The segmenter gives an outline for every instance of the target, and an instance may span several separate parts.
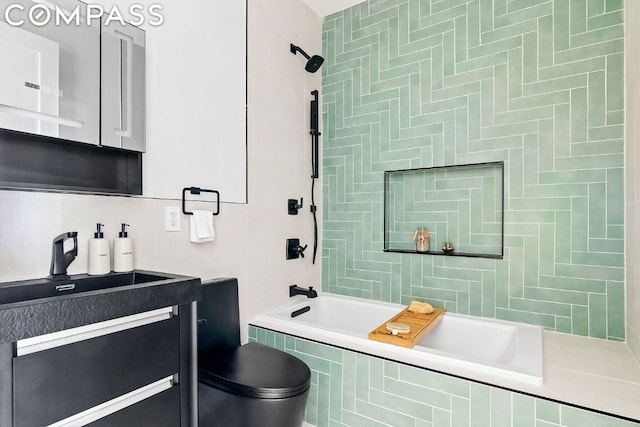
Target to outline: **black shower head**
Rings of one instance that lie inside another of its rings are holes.
[[[305,66],[305,70],[311,73],[315,73],[322,65],[324,61],[323,57],[319,55],[314,55],[310,57],[306,52],[299,47],[294,45],[295,44],[290,44],[290,49],[291,53],[295,54],[299,52],[308,60]]]
[[[307,62],[305,66],[305,70],[311,73],[315,73],[322,65],[324,61],[324,57],[317,55],[313,55]]]

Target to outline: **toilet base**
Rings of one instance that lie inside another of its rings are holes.
[[[198,382],[199,427],[301,427],[304,419],[305,407],[309,389],[297,395],[291,397],[278,399],[268,399],[250,398],[225,392],[211,386]]]

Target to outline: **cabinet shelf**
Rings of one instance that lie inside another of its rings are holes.
[[[489,162],[485,163],[385,171],[384,176],[384,252],[461,257],[478,257],[502,260],[504,252],[504,162]],[[426,252],[418,252],[412,239],[416,230],[424,228],[429,232],[431,250]],[[456,249],[451,253],[445,253],[439,249],[444,241],[450,242]]]
[[[394,253],[403,253],[408,254],[429,255],[437,256],[458,257],[484,258],[497,259],[503,259],[503,255],[499,254],[470,253],[460,252],[455,252],[445,253],[442,251],[434,251],[420,252],[415,250],[401,249],[384,249],[383,252]]]

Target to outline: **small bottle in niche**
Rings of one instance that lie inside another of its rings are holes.
[[[413,240],[416,244],[416,252],[429,252],[429,232],[424,228],[420,228],[414,233]]]

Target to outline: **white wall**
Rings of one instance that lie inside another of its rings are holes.
[[[262,309],[288,301],[288,286],[293,283],[320,286],[320,263],[311,266],[310,248],[303,260],[285,260],[285,238],[297,237],[312,246],[312,220],[308,208],[310,197],[310,146],[308,110],[311,89],[320,89],[320,72],[312,75],[304,71],[304,59],[289,52],[289,42],[297,43],[309,52],[321,53],[321,20],[300,0],[249,0],[248,109],[248,204],[222,203],[220,215],[215,219],[216,240],[212,243],[198,245],[188,242],[188,217],[182,216],[182,232],[174,233],[164,232],[164,206],[180,206],[180,201],[141,198],[30,192],[0,191],[0,282],[41,277],[48,275],[52,237],[66,231],[79,231],[79,255],[68,270],[74,274],[87,272],[87,241],[92,235],[96,221],[105,224],[105,237],[115,238],[121,221],[130,224],[130,236],[134,239],[137,268],[179,273],[200,277],[204,280],[219,277],[237,277],[240,282],[241,316],[244,323]],[[287,198],[305,198],[305,207],[298,216],[288,216],[286,210]],[[209,24],[208,16],[201,15],[191,25],[207,26],[211,37],[226,37]],[[150,144],[160,143],[160,136],[149,131]],[[171,91],[183,85],[185,81],[177,75]],[[321,185],[316,185],[316,200],[321,201]],[[191,208],[208,208],[208,204],[192,203]],[[152,77],[157,71],[150,65],[146,73]],[[156,121],[150,109],[149,123]]]
[[[637,24],[640,19],[640,4],[635,0],[625,0],[625,35],[626,91],[626,131],[625,142],[626,204],[626,299],[627,341],[636,358],[640,361],[640,172],[638,168],[640,164],[640,76],[640,29]]]
[[[356,4],[363,2],[365,0],[304,0],[306,4],[308,4],[314,12],[323,17],[346,9]]]
[[[288,299],[288,285],[295,283],[320,287],[321,248],[319,243],[316,265],[311,265],[313,231],[310,205],[311,145],[309,130],[309,105],[311,89],[321,89],[321,71],[311,75],[304,70],[306,60],[299,55],[290,54],[290,42],[299,45],[310,54],[321,54],[321,19],[300,0],[249,0],[248,26],[249,56],[248,66],[249,124],[249,230],[248,234],[249,254],[249,294],[243,295],[247,314],[259,312],[262,307],[283,303]],[[302,245],[308,244],[304,259],[285,260],[285,239],[300,237]],[[287,199],[304,197],[304,206],[296,217],[287,215]],[[316,181],[316,203],[320,206],[322,184]],[[321,206],[318,213],[319,224],[322,217]]]

